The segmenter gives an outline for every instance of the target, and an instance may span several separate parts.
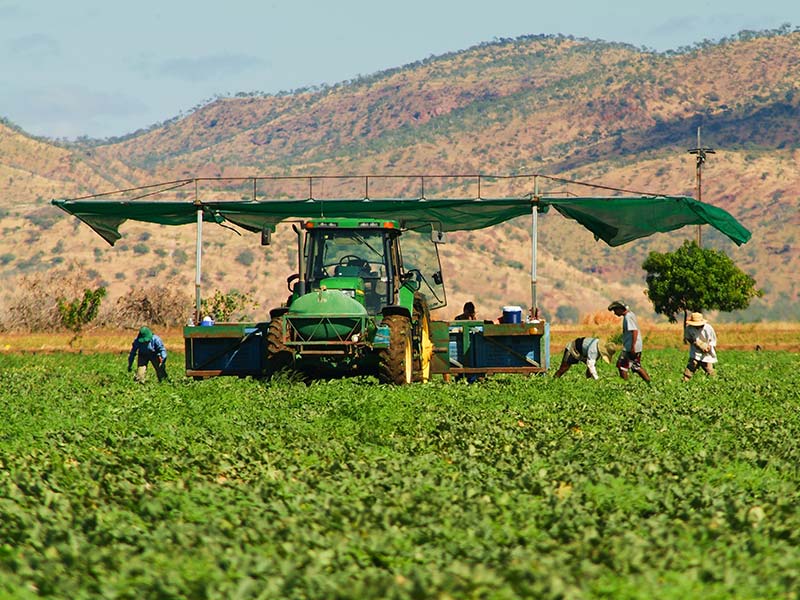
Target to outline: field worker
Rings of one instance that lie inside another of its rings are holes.
[[[128,359],[128,372],[131,372],[134,358],[138,352],[137,370],[133,380],[139,383],[144,383],[148,363],[152,363],[158,378],[159,382],[167,378],[165,364],[167,357],[167,351],[160,337],[156,335],[147,327],[142,327],[133,342],[132,346]]]
[[[608,310],[613,312],[617,317],[623,317],[622,326],[622,337],[623,349],[616,364],[620,377],[626,380],[629,378],[629,371],[636,373],[646,382],[650,384],[651,378],[641,364],[641,355],[643,347],[642,337],[634,314],[627,305],[619,301],[614,301],[608,306]]]
[[[463,308],[463,312],[455,317],[455,320],[476,320],[476,311],[474,303],[469,301],[464,304]]]
[[[713,328],[704,318],[702,313],[692,312],[684,329],[684,340],[690,344],[689,353],[689,360],[683,374],[683,381],[689,381],[700,366],[710,378],[715,374],[714,365],[717,361],[716,348],[717,341],[716,334]]]
[[[599,378],[596,368],[596,362],[600,357],[608,364],[616,351],[616,346],[610,342],[602,343],[600,339],[592,337],[579,337],[569,342],[565,348],[561,363],[554,377],[558,378],[568,371],[571,366],[582,362],[587,365],[586,374],[586,378],[592,378],[597,381]]]

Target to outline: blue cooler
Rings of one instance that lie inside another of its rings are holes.
[[[522,308],[518,306],[503,306],[503,323],[521,323],[522,313]]]

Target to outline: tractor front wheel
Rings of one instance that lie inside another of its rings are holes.
[[[388,315],[382,321],[389,329],[389,348],[379,350],[379,380],[383,383],[402,385],[412,383],[412,366],[413,360],[411,322],[407,317],[400,315]]]
[[[433,346],[430,335],[430,313],[425,298],[421,294],[417,294],[414,300],[414,315],[413,317],[415,329],[413,337],[415,355],[414,360],[413,373],[412,377],[414,382],[427,382],[430,377],[431,360],[433,352]]]

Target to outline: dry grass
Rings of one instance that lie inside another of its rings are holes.
[[[720,350],[731,349],[755,350],[757,345],[766,350],[783,350],[793,352],[800,352],[800,322],[787,323],[717,324],[712,324],[717,332],[718,346]],[[620,332],[620,322],[618,318],[614,323],[567,325],[554,326],[551,330],[551,353],[560,353],[566,343],[572,339],[579,336],[610,337]],[[681,324],[653,323],[640,319],[640,326],[644,334],[645,349],[676,348],[683,348]]]
[[[116,329],[97,329],[86,332],[70,346],[71,333],[67,332],[59,333],[0,333],[0,353],[17,352],[78,352],[95,353],[99,352],[124,353],[128,351],[136,334],[136,330]],[[757,345],[766,350],[779,350],[800,353],[800,323],[721,324],[715,325],[721,350],[730,349],[754,350]],[[620,326],[618,322],[595,325],[556,325],[551,328],[551,355],[557,357],[569,340],[580,336],[609,337],[619,333]],[[680,325],[642,323],[641,327],[644,334],[645,349],[683,348]],[[154,331],[164,340],[169,352],[183,352],[184,344],[182,327]]]

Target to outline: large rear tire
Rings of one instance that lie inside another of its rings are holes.
[[[400,315],[389,315],[383,319],[383,324],[389,328],[389,347],[379,351],[379,371],[378,375],[380,382],[397,385],[404,385],[412,382],[413,368],[412,338],[411,323],[407,317]]]
[[[283,344],[283,339],[281,323],[279,319],[272,319],[269,324],[267,333],[266,356],[266,375],[269,377],[280,371],[288,369],[292,366],[293,362],[292,352]]]
[[[414,382],[426,382],[430,379],[431,359],[433,352],[433,345],[430,334],[430,315],[426,299],[420,294],[416,294],[414,301],[414,315],[413,320],[415,329],[413,338],[414,346],[414,365],[412,378]]]

